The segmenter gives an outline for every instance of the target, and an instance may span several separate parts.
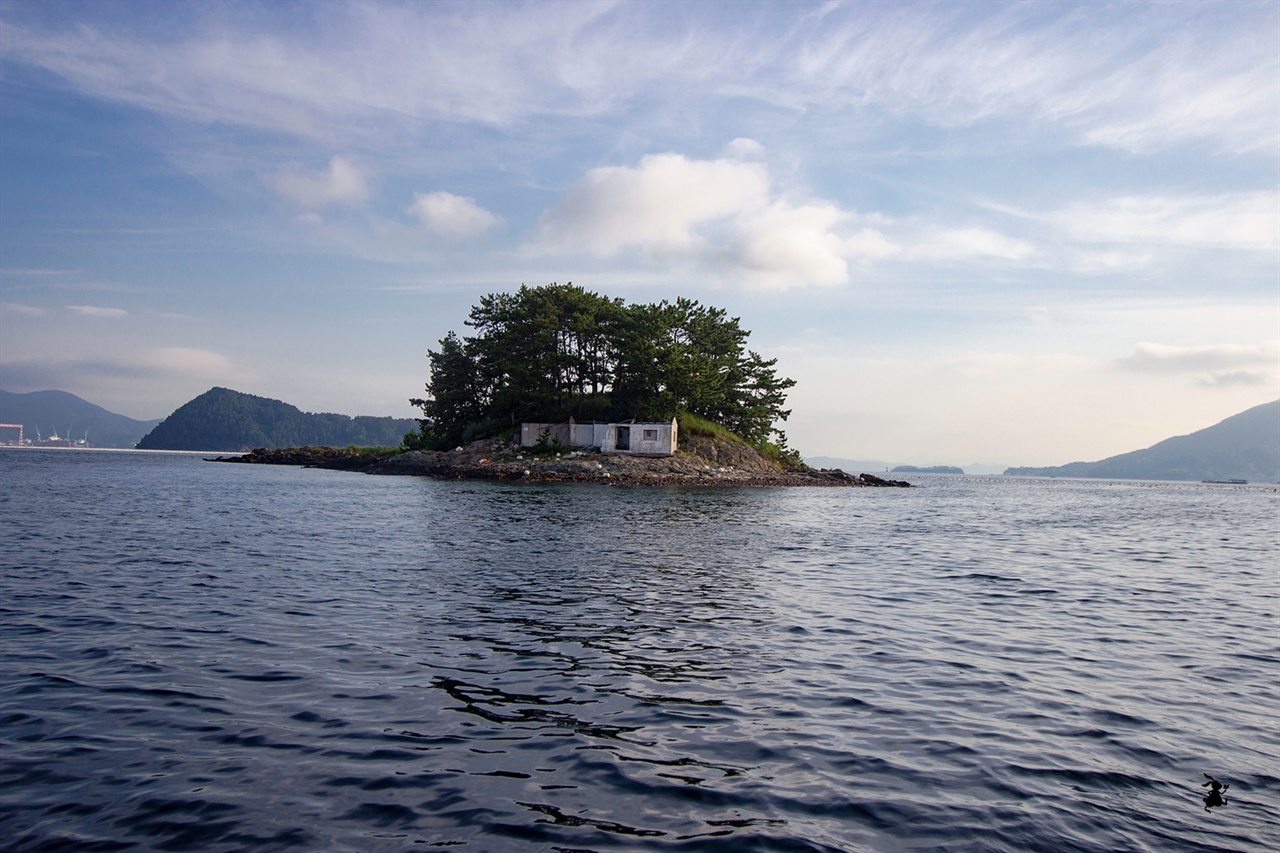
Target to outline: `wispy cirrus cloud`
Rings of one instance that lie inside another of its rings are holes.
[[[1183,375],[1199,386],[1210,388],[1232,388],[1240,386],[1276,386],[1280,372],[1280,341],[1252,345],[1228,345],[1174,346],[1146,343],[1138,345],[1130,355],[1115,360],[1115,365],[1125,371],[1160,374]]]
[[[17,360],[6,364],[4,369],[6,382],[29,389],[78,387],[87,378],[97,380],[141,380],[162,382],[178,380],[223,383],[242,381],[252,376],[253,372],[238,365],[225,355],[212,350],[188,347],[152,347],[100,353],[91,357],[82,355],[68,358],[41,358]]]
[[[1147,343],[1139,344],[1131,354],[1116,360],[1117,365],[1128,370],[1151,372],[1188,372],[1215,371],[1246,367],[1275,367],[1280,361],[1280,341],[1254,345],[1214,345],[1185,347]]]
[[[104,318],[114,318],[123,317],[128,315],[128,311],[124,309],[110,307],[83,305],[69,305],[66,309],[81,316]]]
[[[909,252],[910,258],[935,261],[990,260],[1017,261],[1027,258],[1035,251],[1030,243],[982,226],[975,226],[958,228],[933,226],[925,229],[915,237],[915,245]]]
[[[1275,8],[1261,2],[1231,4],[1113,5],[1101,16],[1096,6],[1013,4],[930,4],[833,9],[765,52],[739,94],[770,98],[800,108],[815,104],[917,117],[937,126],[956,127],[996,119],[1060,128],[1081,143],[1144,152],[1196,140],[1232,152],[1274,150],[1280,142],[1276,103],[1280,93],[1280,58],[1259,32],[1277,32]]]
[[[34,306],[23,303],[8,302],[0,303],[0,311],[17,316],[22,316],[33,317],[45,315],[45,309],[38,306]]]
[[[981,4],[693,6],[672,17],[661,4],[549,3],[495,7],[474,5],[332,3],[308,7],[306,18],[253,14],[231,4],[213,7],[179,27],[125,30],[107,18],[70,27],[14,21],[6,24],[6,58],[41,68],[96,96],[207,124],[228,123],[321,139],[341,139],[390,122],[406,130],[427,119],[509,126],[533,116],[601,115],[632,111],[650,94],[679,103],[767,104],[795,111],[822,109],[850,115],[851,124],[900,115],[944,128],[996,120],[1058,128],[1079,143],[1144,152],[1192,141],[1235,152],[1274,150],[1280,141],[1276,118],[1280,59],[1263,33],[1277,31],[1274,4],[1242,2],[1225,4],[1121,4],[1100,15],[1093,5]]]
[[[1272,251],[1280,246],[1280,195],[1272,190],[1203,196],[1129,195],[1097,201],[1080,201],[1044,218],[1072,240],[1103,243],[1153,244]]]

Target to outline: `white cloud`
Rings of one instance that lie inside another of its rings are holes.
[[[406,212],[419,218],[426,230],[443,237],[461,239],[473,239],[482,236],[502,223],[502,218],[477,204],[474,199],[442,191],[428,193],[416,193],[414,200]]]
[[[1277,143],[1276,116],[1278,65],[1274,44],[1276,31],[1271,23],[1271,48],[1265,48],[1266,39],[1245,25],[1235,33],[1200,35],[1179,32],[1167,42],[1095,81],[1092,102],[1080,115],[1083,142],[1143,153],[1191,138],[1217,141],[1226,151],[1245,152],[1273,149]],[[1216,43],[1216,50],[1206,51],[1206,43]]]
[[[846,14],[829,15],[762,54],[752,78],[734,91],[741,95],[767,98],[799,108],[813,103],[917,117],[938,126],[961,126],[996,119],[1061,127],[1082,143],[1143,152],[1201,139],[1230,152],[1273,150],[1280,142],[1276,103],[1280,97],[1275,16],[1267,4],[1130,4],[1110,7],[1105,17],[1088,7],[992,4],[879,7],[879,15],[860,6]]]
[[[747,286],[756,289],[784,289],[799,284],[838,285],[849,281],[848,264],[844,256],[848,241],[833,230],[850,216],[831,203],[815,203],[794,207],[784,202],[774,202],[764,209],[741,216],[727,255],[731,270],[740,271]]]
[[[909,257],[930,260],[994,259],[1012,261],[1025,259],[1033,253],[1033,247],[1028,243],[984,227],[962,228],[931,228],[918,238],[918,244],[909,251]]]
[[[1270,385],[1276,387],[1275,375],[1260,371],[1230,371],[1215,374],[1197,379],[1197,384],[1215,388],[1228,388],[1238,386],[1257,386]]]
[[[75,26],[39,29],[6,21],[6,58],[42,67],[92,95],[207,124],[228,123],[323,139],[361,134],[373,123],[409,129],[422,118],[505,124],[530,114],[593,113],[614,100],[617,84],[667,66],[672,54],[669,44],[633,43],[627,51],[616,51],[607,26],[597,39],[583,39],[607,8],[587,3],[505,7],[500,15],[483,6],[332,3],[292,11],[280,17],[230,6],[208,8],[205,14],[172,27],[125,27],[109,22],[79,20]]]
[[[698,227],[728,220],[746,210],[763,208],[768,201],[768,177],[763,165],[725,160],[693,160],[678,154],[646,155],[637,167],[602,167],[590,170],[582,180],[568,189],[559,203],[540,218],[534,244],[541,251],[584,252],[600,257],[611,257],[628,247],[642,247],[657,254],[692,253],[705,243]]]
[[[765,147],[755,139],[740,137],[731,141],[724,149],[724,157],[728,159],[750,161],[763,160],[765,156]]]
[[[594,169],[565,192],[560,202],[542,215],[527,252],[538,254],[587,254],[607,259],[635,249],[650,263],[693,267],[722,281],[754,289],[777,290],[806,285],[836,285],[848,282],[847,239],[840,229],[855,217],[829,201],[813,200],[798,203],[777,197],[771,190],[768,170],[764,163],[735,159],[699,160],[671,153],[645,156],[636,167],[602,167]],[[731,146],[735,151],[756,154],[764,150],[750,140],[738,139]]]
[[[1068,238],[1085,242],[1151,244],[1272,251],[1280,247],[1280,195],[1266,191],[1202,196],[1125,196],[1097,202],[1080,202],[1047,216],[1047,221],[1061,229]]]
[[[11,361],[4,365],[5,383],[10,389],[37,390],[52,388],[71,391],[93,401],[103,400],[121,394],[132,396],[137,394],[150,395],[163,388],[177,396],[189,393],[192,385],[236,384],[251,380],[254,374],[221,354],[210,350],[185,347],[166,347],[139,349],[113,349],[113,344],[102,344],[91,352],[82,351],[65,358],[34,358]]]
[[[1126,370],[1150,372],[1194,373],[1212,371],[1226,371],[1239,368],[1280,366],[1280,342],[1249,345],[1173,346],[1148,343],[1139,344],[1130,355],[1117,359],[1116,365]]]
[[[0,303],[0,309],[6,313],[24,316],[42,316],[46,311],[42,308],[21,303],[4,302],[6,303]]]
[[[1272,3],[1121,4],[1100,15],[1090,6],[1025,4],[851,4],[796,14],[791,4],[695,5],[672,17],[664,4],[554,3],[508,5],[496,16],[487,5],[318,3],[284,19],[222,3],[185,27],[128,28],[113,21],[41,29],[6,21],[6,58],[44,68],[90,94],[205,123],[229,123],[330,140],[365,133],[371,123],[407,129],[431,119],[509,126],[529,116],[602,115],[628,109],[651,94],[664,101],[779,105],[798,112],[814,108],[869,118],[903,115],[948,128],[994,119],[1059,127],[1081,143],[1141,152],[1201,139],[1229,151],[1268,151],[1280,143],[1276,104],[1280,90]]]
[[[112,318],[125,316],[129,313],[123,309],[107,307],[80,305],[69,305],[66,309],[83,316],[107,318]]]
[[[864,263],[890,258],[902,254],[903,250],[901,246],[885,237],[881,230],[873,228],[863,228],[845,240],[844,254],[852,259],[858,260]]]
[[[209,350],[184,347],[163,347],[146,351],[139,356],[138,365],[161,372],[213,379],[240,373],[231,360],[219,353]]]
[[[369,198],[370,193],[364,173],[344,157],[334,156],[325,170],[308,170],[296,165],[289,166],[265,178],[266,182],[279,193],[309,210],[333,204],[346,205],[360,204]]]

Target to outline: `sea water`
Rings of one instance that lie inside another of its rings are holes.
[[[458,482],[207,462],[194,455],[3,449],[0,458],[0,836],[3,850],[467,850],[614,851],[1272,851],[1280,849],[1280,498],[1277,487],[919,476],[913,489],[665,489]],[[1206,808],[1206,773],[1229,785],[1224,805]]]

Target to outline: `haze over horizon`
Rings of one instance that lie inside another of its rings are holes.
[[[785,432],[802,455],[937,464],[1050,465],[1109,457],[1198,430],[1280,395],[1280,3],[804,3],[6,3],[0,7],[0,387],[13,392],[59,389],[138,420],[162,417],[214,385],[286,401],[306,411],[410,417],[428,371],[425,350],[462,323],[481,294],[556,281],[641,303],[687,295],[741,318],[755,348],[795,380]]]

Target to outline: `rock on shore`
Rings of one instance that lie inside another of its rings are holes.
[[[883,479],[867,474],[853,475],[838,469],[785,469],[777,463],[760,456],[753,448],[741,443],[697,436],[683,440],[680,452],[670,457],[648,457],[581,451],[536,456],[500,440],[480,441],[453,451],[411,451],[379,459],[351,450],[315,447],[272,450],[258,449],[239,457],[219,457],[216,461],[290,465],[361,471],[376,474],[427,476],[442,479],[458,479],[669,486],[673,485],[907,487],[910,483]]]

